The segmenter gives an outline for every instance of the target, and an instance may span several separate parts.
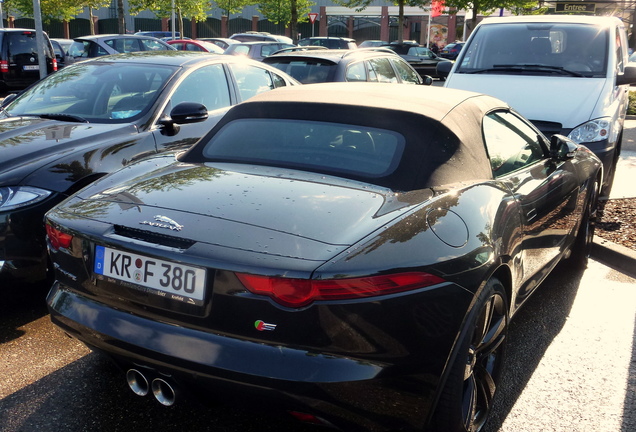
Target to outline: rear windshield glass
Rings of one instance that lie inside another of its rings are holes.
[[[209,161],[218,161],[248,163],[295,168],[330,174],[351,175],[355,177],[375,178],[389,175],[396,169],[404,151],[405,141],[403,136],[395,132],[363,126],[300,120],[262,119],[239,119],[225,125],[203,148],[203,157]]]
[[[608,41],[608,32],[594,25],[559,23],[512,23],[508,24],[485,25],[480,28],[468,46],[457,70],[458,73],[484,73],[539,74],[543,73],[570,76],[604,77],[606,73]],[[536,66],[547,66],[542,69]]]
[[[282,59],[279,61],[272,59],[267,63],[281,70],[294,78],[304,84],[327,82],[332,82],[337,65],[333,63],[322,63],[312,59],[310,60],[295,60],[291,61]]]
[[[37,54],[38,50],[36,40],[36,33],[32,31],[16,32],[13,31],[5,33],[5,38],[8,38],[8,48],[10,56],[29,55]],[[51,49],[48,45],[48,41],[44,38],[44,50],[46,55],[52,57]]]

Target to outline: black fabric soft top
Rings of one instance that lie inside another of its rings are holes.
[[[485,113],[496,108],[508,108],[503,102],[491,97],[468,92],[419,86],[384,84],[335,83],[292,87],[267,92],[232,108],[213,130],[185,155],[180,160],[191,162],[203,162],[202,149],[214,134],[225,125],[238,119],[257,118],[304,120],[359,125],[394,131],[404,135],[406,142],[406,147],[398,168],[392,173],[382,179],[374,179],[373,183],[396,190],[406,191],[446,185],[458,182],[472,182],[492,179],[492,172],[482,139],[481,121]],[[355,180],[370,181],[353,176]],[[258,133],[258,131],[247,131],[244,133]]]

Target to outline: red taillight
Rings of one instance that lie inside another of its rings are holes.
[[[8,61],[4,60],[3,60],[1,61],[0,62],[0,72],[8,72],[9,70]]]
[[[298,420],[307,423],[321,425],[329,425],[329,423],[322,419],[312,414],[305,413],[296,411],[287,411]]]
[[[47,235],[51,246],[55,251],[61,248],[70,248],[73,236],[65,233],[59,230],[48,224],[47,223],[46,228]]]
[[[58,68],[57,61],[54,57],[52,60],[52,67],[53,71],[57,71]]]
[[[306,306],[314,301],[325,300],[340,300],[370,297],[396,293],[425,287],[443,282],[442,278],[431,274],[418,272],[413,272],[357,278],[321,280],[296,279],[242,274],[237,273],[238,278],[251,293],[268,296],[281,305],[296,308]]]

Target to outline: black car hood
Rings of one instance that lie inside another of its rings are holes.
[[[411,208],[433,196],[430,190],[399,194],[390,190],[344,179],[305,172],[245,165],[190,165],[176,163],[120,184],[106,179],[97,182],[61,207],[60,211],[120,226],[256,252],[306,259],[328,259],[327,253],[335,254],[389,223]]]
[[[2,154],[0,161],[0,184],[13,185],[19,185],[27,177],[39,169],[67,156],[71,153],[87,151],[100,145],[105,139],[109,140],[119,135],[125,135],[138,132],[136,127],[130,124],[101,124],[66,122],[35,117],[11,117],[0,120],[0,147]]]

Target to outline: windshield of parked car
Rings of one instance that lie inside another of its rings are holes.
[[[66,116],[97,123],[111,123],[128,122],[144,114],[154,103],[167,80],[176,72],[178,68],[162,65],[150,65],[101,62],[97,63],[80,63],[69,66],[41,81],[27,90],[5,108],[13,116],[56,116],[60,118]]]
[[[405,138],[397,132],[365,126],[302,120],[276,119],[237,119],[225,125],[203,148],[202,155],[208,161],[235,162],[294,168],[316,172],[341,174],[345,177],[350,176],[372,178],[384,177],[392,173],[400,162],[405,146]]]
[[[474,36],[469,45],[465,47],[466,51],[456,71],[458,73],[488,73],[511,74],[545,74],[578,77],[605,77],[608,52],[608,31],[593,25],[566,23],[500,23],[492,25],[483,25]]]

